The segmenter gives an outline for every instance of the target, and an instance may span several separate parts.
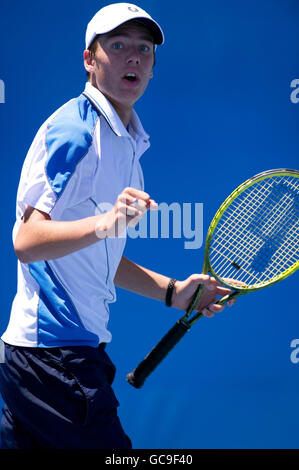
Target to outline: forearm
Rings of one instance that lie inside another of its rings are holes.
[[[120,236],[130,221],[136,219],[141,218],[147,210],[156,208],[157,204],[152,200],[148,194],[134,188],[128,187],[119,195],[115,204],[111,210],[106,213],[73,221],[53,221],[48,214],[30,206],[25,210],[19,230],[14,243],[15,252],[20,261],[24,263],[28,263],[41,260],[53,259],[65,256],[71,253],[87,247],[105,238]],[[134,204],[137,199],[139,204]]]
[[[155,299],[164,302],[166,293],[170,278],[152,271],[136,264],[123,256],[118,269],[114,281],[117,286],[143,296]]]

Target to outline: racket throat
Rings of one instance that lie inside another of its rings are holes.
[[[187,320],[181,319],[176,322],[183,328],[187,331],[191,328],[191,326],[188,322]]]

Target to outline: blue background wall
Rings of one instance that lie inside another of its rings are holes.
[[[298,168],[299,96],[290,86],[292,80],[299,78],[299,0],[206,1],[192,0],[188,2],[148,0],[138,2],[159,21],[165,30],[166,44],[158,50],[154,77],[146,94],[136,106],[146,129],[151,135],[152,148],[142,158],[147,190],[158,202],[202,202],[204,206],[204,234],[218,206],[235,187],[250,176],[266,169],[282,167]],[[165,308],[162,304],[119,290],[117,304],[112,305],[110,327],[114,338],[108,350],[118,369],[114,387],[121,403],[119,411],[124,426],[137,448],[298,448],[299,392],[299,363],[291,363],[291,341],[299,336],[298,307],[298,274],[276,286],[240,299],[235,306],[210,320],[202,319],[161,365],[141,390],[136,390],[126,383],[125,376],[148,351],[180,315],[179,311]],[[1,259],[0,334],[5,329],[16,288],[16,262],[11,242],[11,230],[14,222],[15,198],[22,162],[38,128],[49,115],[62,104],[82,91],[85,79],[82,57],[86,24],[97,10],[105,4],[99,1],[53,0],[49,3],[30,0],[26,2],[16,0],[0,4],[0,78],[5,82],[5,103],[0,105],[0,153],[2,173],[1,236]],[[180,280],[201,269],[204,250],[184,250],[184,239],[129,239],[125,254],[137,262]]]

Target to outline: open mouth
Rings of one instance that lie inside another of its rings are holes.
[[[131,82],[135,82],[137,79],[137,77],[135,73],[127,73],[123,78],[128,81]]]

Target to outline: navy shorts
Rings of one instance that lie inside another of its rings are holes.
[[[118,402],[111,387],[115,373],[115,368],[102,346],[95,348],[84,346],[53,348],[27,348],[5,344],[5,360],[0,365],[0,390],[5,404],[2,415],[1,432],[2,448],[11,449],[28,449],[41,448],[64,449],[131,449],[131,442],[124,432],[117,414]]]

